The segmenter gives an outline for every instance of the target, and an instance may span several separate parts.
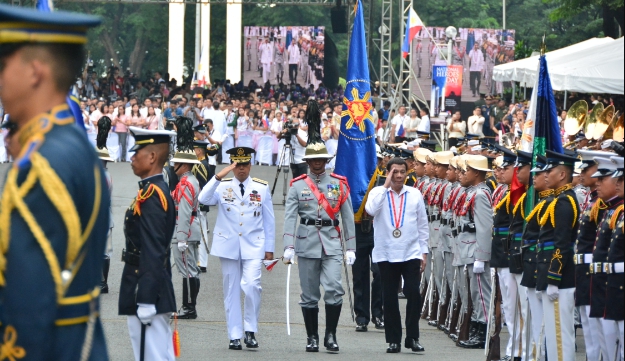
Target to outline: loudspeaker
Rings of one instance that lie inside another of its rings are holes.
[[[348,33],[347,16],[346,8],[341,6],[342,7],[335,7],[331,9],[331,21],[332,25],[333,33],[337,34],[338,33]]]

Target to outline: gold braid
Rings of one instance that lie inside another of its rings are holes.
[[[610,224],[610,229],[615,230],[616,224],[618,219],[620,215],[623,211],[624,210],[624,206],[625,205],[621,204],[615,210],[610,220],[609,226]]]
[[[517,214],[516,213],[519,207],[521,208],[521,217],[525,218],[524,211],[524,203],[523,205],[527,193],[524,193],[517,202],[513,210],[513,214]]]
[[[510,202],[510,191],[507,191],[506,196],[496,205],[495,210],[496,211],[498,211],[505,203],[507,213],[509,213],[510,206],[509,208]]]
[[[592,221],[596,223],[598,222],[598,217],[600,210],[604,210],[608,208],[608,207],[600,197],[593,205],[590,211],[589,212],[589,217],[590,221]]]

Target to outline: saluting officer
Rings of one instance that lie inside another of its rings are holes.
[[[597,235],[598,226],[606,210],[598,203],[599,199],[596,188],[598,178],[592,177],[597,170],[597,163],[592,159],[596,156],[608,157],[614,153],[600,151],[578,150],[581,160],[580,184],[588,187],[589,191],[580,207],[580,226],[577,234],[574,259],[575,267],[575,305],[579,310],[586,347],[586,355],[589,360],[599,360],[601,353],[607,354],[607,348],[600,318],[590,318],[591,293],[591,281],[590,266],[592,262],[592,255]]]
[[[614,307],[606,297],[607,287],[607,277],[609,269],[604,266],[608,260],[608,256],[611,240],[612,229],[610,221],[616,209],[623,204],[623,199],[617,195],[616,183],[617,179],[611,176],[617,171],[616,164],[611,161],[609,157],[594,157],[598,171],[591,176],[597,179],[597,194],[599,198],[593,208],[597,213],[599,209],[603,209],[602,218],[598,220],[599,224],[594,249],[592,253],[593,258],[590,267],[591,278],[590,299],[590,308],[589,319],[599,319],[603,333],[606,348],[604,354],[604,359],[615,361],[618,328],[616,323],[611,320],[603,319],[608,308]]]
[[[169,326],[169,315],[176,310],[174,290],[171,280],[170,245],[176,224],[175,205],[162,175],[163,167],[169,156],[170,137],[176,134],[170,131],[146,130],[135,127],[130,127],[131,134],[135,137],[135,145],[129,150],[135,152],[131,159],[133,172],[140,178],[138,194],[126,211],[124,226],[126,240],[121,259],[125,264],[122,274],[119,302],[119,314],[128,316],[127,321],[135,358],[135,360],[155,360],[160,359],[175,361],[171,330]]]
[[[471,298],[474,312],[471,316],[471,328],[473,337],[466,341],[460,341],[458,346],[466,348],[484,348],[486,338],[487,318],[491,294],[490,264],[493,220],[491,204],[491,191],[485,183],[486,175],[489,171],[487,158],[479,155],[469,155],[464,158],[462,185],[468,188],[460,204],[461,208],[459,212],[460,217],[458,221],[459,233],[458,238],[459,252],[461,256],[461,262],[466,265],[470,282]]]
[[[347,265],[353,265],[356,258],[355,251],[356,247],[353,211],[349,187],[345,178],[334,174],[328,175],[325,171],[325,164],[334,157],[328,154],[327,149],[321,140],[312,136],[314,126],[309,122],[309,138],[304,159],[309,166],[310,174],[300,176],[292,181],[286,201],[284,231],[284,262],[291,262],[297,254],[300,282],[302,291],[300,304],[302,310],[307,333],[306,352],[318,352],[319,347],[318,322],[318,302],[320,298],[320,284],[326,292],[324,296],[326,319],[324,345],[328,351],[335,352],[339,351],[336,335],[336,330],[340,316],[344,292],[341,282],[341,271],[344,259]],[[343,256],[341,241],[341,237],[345,238],[347,252]],[[344,235],[342,236],[337,217],[340,213]],[[300,223],[297,227],[297,220],[299,215]]]
[[[617,333],[620,347],[620,360],[625,359],[624,350],[624,334],[625,302],[623,288],[625,285],[625,277],[622,276],[625,271],[624,263],[625,258],[624,217],[624,207],[622,203],[614,211],[609,220],[612,233],[607,262],[605,269],[607,273],[607,289],[606,298],[610,303],[610,307],[606,307],[605,319],[616,322],[618,329]],[[617,170],[612,176],[617,179],[617,197],[624,198],[623,184],[624,166],[624,158],[621,156],[613,156],[609,159],[617,165]]]
[[[547,160],[544,174],[548,188],[554,189],[554,198],[549,204],[545,204],[540,221],[541,228],[537,246],[537,280],[536,291],[542,292],[542,303],[547,349],[548,360],[558,360],[571,361],[575,359],[574,316],[574,293],[575,281],[573,257],[573,246],[578,227],[579,206],[571,183],[574,165],[577,159],[573,157],[546,150]]]
[[[263,259],[272,261],[275,244],[275,221],[270,189],[265,181],[250,177],[252,155],[256,150],[244,147],[237,147],[228,150],[232,164],[223,169],[213,177],[200,193],[199,202],[206,205],[218,207],[219,212],[213,235],[212,255],[220,258],[223,277],[224,304],[229,338],[229,349],[242,350],[241,339],[245,331],[244,342],[247,348],[259,348],[255,335],[258,330],[258,319],[260,314],[261,296],[261,268]],[[244,316],[241,315],[241,289],[245,295]],[[234,178],[225,178],[230,172],[234,173]]]
[[[0,95],[5,112],[11,116],[8,123],[14,147],[10,149],[15,162],[8,171],[0,203],[0,321],[0,358],[16,360],[77,360],[83,357],[88,360],[108,360],[104,335],[99,318],[99,296],[101,287],[102,261],[109,229],[109,196],[104,170],[85,134],[82,121],[74,118],[66,102],[67,91],[75,82],[84,60],[84,45],[87,41],[87,29],[99,25],[102,20],[97,17],[60,11],[44,12],[1,4],[0,9]]]

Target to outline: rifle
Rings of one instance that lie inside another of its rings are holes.
[[[437,317],[438,327],[440,330],[444,330],[444,326],[446,322],[447,318],[450,301],[450,290],[447,283],[447,273],[443,267],[442,289],[440,297],[440,301],[438,307]],[[443,266],[446,264],[443,262]]]
[[[469,338],[471,318],[473,311],[473,306],[471,296],[470,284],[470,280],[467,268],[465,266],[464,273],[466,281],[467,305],[465,312],[462,316],[462,320],[460,324],[457,342],[463,341],[467,341]]]
[[[443,330],[448,335],[451,331],[451,322],[456,304],[457,299],[456,298],[456,283],[457,271],[457,267],[454,267],[454,275],[452,284],[452,288],[450,296],[448,303],[448,308],[446,316],[445,324]],[[451,302],[453,298],[453,303]]]
[[[499,280],[497,272],[493,272],[493,284],[495,287],[495,292],[493,296],[491,296],[491,303],[488,321],[487,343],[485,349],[486,351],[487,361],[496,360],[500,360],[500,347],[501,317],[501,311],[502,297]]]
[[[434,319],[437,314],[438,308],[438,304],[439,296],[434,279],[435,267],[435,258],[432,254],[431,260],[432,264],[431,265],[431,270],[430,279],[431,291],[429,295],[428,303],[429,311],[427,318],[430,321],[435,321]]]

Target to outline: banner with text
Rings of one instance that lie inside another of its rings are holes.
[[[430,110],[432,114],[438,114],[446,111],[453,112],[460,109],[462,91],[463,75],[463,66],[459,65],[435,65],[433,68],[431,94],[431,105]]]

